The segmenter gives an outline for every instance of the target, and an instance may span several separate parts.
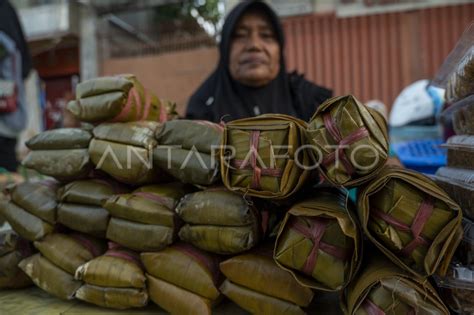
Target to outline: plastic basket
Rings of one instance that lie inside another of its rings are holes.
[[[427,140],[421,140],[402,142],[393,144],[393,149],[401,162],[405,167],[423,173],[430,174],[434,174],[438,168],[446,165],[447,159],[447,154],[445,149],[441,147],[442,140],[429,139]]]

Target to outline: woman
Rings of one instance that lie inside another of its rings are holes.
[[[244,1],[239,4],[231,11],[226,19],[222,32],[222,38],[220,44],[220,58],[217,68],[195,93],[191,97],[187,107],[186,118],[191,119],[200,119],[218,122],[222,119],[227,120],[233,120],[268,113],[279,113],[291,115],[309,121],[317,106],[332,96],[332,91],[309,82],[303,76],[296,73],[287,73],[284,58],[284,35],[278,18],[274,11],[264,2],[256,1]]]

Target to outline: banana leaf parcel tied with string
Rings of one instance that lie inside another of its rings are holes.
[[[182,182],[186,183],[202,185],[211,185],[220,179],[218,164],[219,156],[218,158],[219,148],[223,132],[223,127],[218,124],[206,121],[178,120],[172,120],[164,123],[162,127],[156,132],[156,138],[159,144],[155,149],[153,157],[155,165],[168,173]]]
[[[181,222],[174,209],[180,198],[184,196],[187,190],[184,184],[175,182],[167,184],[143,186],[129,194],[116,195],[109,198],[104,204],[104,208],[108,210],[112,217],[107,230],[107,238],[128,248],[140,251],[154,251],[162,249],[171,244],[177,237]]]
[[[351,186],[356,186],[370,179],[381,169],[388,157],[388,137],[386,123],[383,117],[378,112],[363,105],[352,95],[331,98],[318,107],[310,122],[307,131],[307,140],[311,147],[310,153],[313,159],[317,163],[322,174],[328,181],[336,185]]]
[[[271,249],[260,249],[254,253],[249,253],[233,257],[221,263],[220,268],[222,272],[227,278],[221,286],[220,291],[230,299],[241,307],[253,314],[269,315],[280,314],[307,314],[302,308],[308,306],[311,302],[313,298],[313,294],[312,290],[299,284],[289,273],[278,267],[271,257]]]
[[[14,232],[10,230],[0,232],[0,289],[18,289],[32,285],[32,281],[30,279],[18,266],[19,262],[33,254],[31,243],[20,237]]]
[[[146,280],[142,265],[138,253],[132,251],[121,247],[117,244],[109,242],[109,248],[104,255],[97,257],[81,266],[76,271],[75,278],[84,281],[85,285],[81,287],[76,294],[76,298],[97,305],[111,308],[122,309],[145,306],[148,301],[148,296],[145,285]]]
[[[160,179],[160,173],[157,168],[153,168],[153,150],[157,144],[154,135],[155,131],[160,127],[160,123],[148,121],[141,122],[117,123],[104,123],[94,128],[93,131],[94,138],[91,142],[89,148],[91,159],[97,169],[101,170],[118,180],[125,183],[138,185],[152,182]]]
[[[72,275],[74,275],[77,268],[87,262],[98,256],[102,255],[106,249],[105,241],[101,240],[79,233],[64,234],[58,233],[54,233],[46,236],[43,240],[34,242],[34,246],[38,249],[43,256],[60,268]]]
[[[64,300],[70,300],[74,298],[74,295],[77,290],[82,285],[81,281],[75,280],[73,276],[60,268],[38,253],[21,261],[19,266],[31,279],[37,286],[52,295]]]
[[[290,116],[279,114],[264,114],[256,117],[236,120],[226,124],[223,137],[220,162],[222,180],[228,189],[244,193],[255,197],[281,199],[289,196],[297,191],[304,183],[310,173],[305,167],[310,165],[310,159],[307,151],[302,147],[305,143],[304,132],[307,126],[306,122]]]
[[[76,88],[76,99],[68,103],[67,107],[70,112],[78,119],[85,122],[95,123],[106,122],[124,122],[146,120],[163,122],[173,118],[177,115],[175,109],[176,105],[172,103],[163,101],[145,89],[135,76],[127,74],[123,75],[110,77],[102,77],[88,80],[78,84]]]
[[[352,315],[382,315],[386,314],[401,315],[429,314],[434,315],[449,315],[450,313],[439,296],[428,280],[415,277],[395,265],[382,256],[374,255],[369,258],[364,268],[359,274],[348,286],[343,292],[341,298],[341,304],[345,314]]]
[[[222,277],[219,268],[220,259],[215,255],[210,254],[200,250],[188,244],[178,243],[158,252],[142,253],[141,258],[147,271],[148,286],[150,293],[150,299],[164,309],[173,314],[211,314],[211,307],[219,302],[221,295],[218,289]]]
[[[315,197],[308,199],[296,204],[289,210],[280,227],[274,250],[274,259],[280,267],[290,272],[301,285],[316,289],[334,291],[342,289],[352,279],[356,272],[361,259],[361,248],[362,242],[360,230],[356,222],[355,213],[348,203],[347,194],[335,189],[333,190],[323,190]]]
[[[360,191],[358,198],[358,211],[359,219],[366,235],[380,250],[396,264],[420,277],[427,277],[435,273],[444,274],[462,237],[463,232],[461,227],[462,213],[460,207],[440,188],[430,179],[414,171],[395,167],[385,167],[380,173]]]
[[[179,232],[180,239],[199,248],[213,253],[222,254],[236,254],[247,250],[255,246],[261,239],[265,229],[267,216],[262,215],[254,206],[241,195],[229,191],[224,188],[215,188],[188,194],[182,199],[176,208],[178,214],[185,223]]]
[[[88,147],[92,137],[89,131],[77,128],[62,128],[58,129],[45,131],[35,136],[26,142],[26,146],[31,150],[22,162],[25,167],[33,169],[44,175],[51,176],[61,181],[68,181],[87,177],[92,170],[93,166],[89,157]]]

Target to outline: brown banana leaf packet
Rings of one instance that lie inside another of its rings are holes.
[[[21,164],[27,168],[33,169],[42,174],[53,177],[60,181],[67,182],[83,178],[87,178],[91,172],[93,168],[89,155],[89,151],[86,147],[81,149],[42,150],[36,150],[30,151]]]
[[[153,302],[171,314],[208,315],[212,315],[212,308],[214,304],[212,301],[199,295],[160,279],[147,274],[147,281],[149,297]]]
[[[442,167],[437,170],[435,175],[430,177],[436,182],[436,184],[440,187],[457,203],[458,203],[462,210],[464,215],[472,220],[474,217],[474,170],[449,167]]]
[[[219,268],[219,263],[221,259],[217,256],[203,251],[188,244],[182,243],[176,243],[161,251],[141,253],[141,259],[148,274],[154,277],[179,287],[210,300],[215,301],[221,296],[218,288],[222,278]]]
[[[101,206],[107,199],[116,194],[126,192],[127,188],[121,184],[112,180],[108,180],[95,178],[96,179],[84,180],[79,180],[71,182],[61,187],[58,191],[58,201],[65,203],[74,203],[86,205]]]
[[[177,236],[179,229],[182,224],[178,216],[174,211],[175,206],[181,197],[185,194],[188,189],[183,183],[171,183],[169,184],[163,184],[143,186],[128,194],[116,195],[110,198],[104,203],[104,207],[108,210],[112,217],[109,223],[107,233],[107,238],[128,248],[140,251],[155,251],[160,250],[173,243]]]
[[[124,248],[114,243],[109,242],[109,249],[104,255],[97,257],[81,266],[76,270],[75,277],[77,280],[81,280],[88,284],[104,287],[125,288],[132,288],[141,289],[145,288],[145,276],[141,262],[138,253]]]
[[[256,208],[240,195],[222,188],[212,188],[207,190],[189,194],[182,199],[176,208],[176,212],[185,223],[179,232],[179,236],[182,241],[189,243],[203,250],[218,254],[235,254],[243,252],[257,245],[263,234],[262,221],[261,215]]]
[[[77,128],[60,128],[42,132],[26,141],[25,144],[30,150],[58,150],[81,149],[88,148],[90,142],[92,138],[92,134],[88,131],[83,129]]]
[[[58,204],[57,221],[70,229],[98,237],[105,237],[110,217],[108,211],[101,206],[87,205],[72,203],[62,203]]]
[[[149,185],[138,188],[131,193],[123,194],[119,194],[112,196],[105,201],[103,205],[106,210],[114,217],[136,222],[147,224],[152,224],[163,225],[173,227],[176,221],[177,214],[173,211],[179,200],[189,191],[188,187],[181,183],[176,182],[174,183]]]
[[[474,92],[474,50],[471,46],[471,49],[468,49],[466,53],[455,67],[451,73],[448,78],[446,89],[446,100],[451,103],[457,101],[466,97]]]
[[[121,76],[102,77],[89,80],[79,83],[76,87],[76,99],[68,103],[67,107],[70,112],[78,119],[85,122],[96,123],[108,121],[117,122],[138,121],[142,120],[159,121],[165,121],[173,118],[177,115],[175,109],[176,105],[169,102],[162,101],[157,97],[145,89],[135,76],[130,74],[119,75]]]
[[[432,275],[436,272],[444,274],[462,237],[462,230],[461,226],[462,214],[460,207],[440,188],[433,181],[421,174],[407,169],[387,166],[370,182],[358,193],[358,211],[359,219],[366,235],[372,243],[397,265],[419,277],[426,277]]]
[[[37,182],[31,182],[27,181],[16,185],[9,191],[12,201],[17,205],[33,215],[51,224],[56,223],[56,217],[57,199],[56,195],[59,184],[52,180],[44,180]]]
[[[218,124],[206,121],[192,120],[172,120],[164,123],[160,129],[156,132],[156,138],[159,144],[154,151],[153,159],[156,166],[161,168],[174,177],[185,183],[204,185],[211,185],[221,179],[218,164],[219,159],[218,154],[223,132],[223,127]]]
[[[119,288],[103,287],[86,284],[77,290],[75,297],[80,300],[103,307],[115,309],[121,309],[140,308],[146,306],[148,302],[148,294],[146,289],[126,288]]]
[[[140,122],[118,123],[104,123],[94,128],[93,132],[94,138],[91,142],[89,148],[89,153],[92,161],[97,169],[101,170],[121,182],[136,185],[148,183],[159,180],[161,175],[161,180],[165,176],[155,167],[153,167],[153,150],[156,145],[154,134],[159,127],[161,123],[149,121],[138,121]]]
[[[220,268],[222,272],[227,278],[220,288],[221,292],[230,299],[244,309],[254,314],[270,315],[273,314],[307,314],[302,308],[308,306],[313,298],[313,294],[312,290],[299,284],[291,274],[278,267],[271,257],[271,249],[259,249],[246,254],[233,257],[221,263]]]
[[[307,150],[302,147],[305,143],[304,132],[307,126],[306,122],[290,116],[278,114],[264,114],[256,117],[236,120],[225,125],[220,156],[220,163],[222,179],[227,189],[258,197],[282,199],[290,196],[302,187],[309,175],[309,170],[302,168],[310,165],[310,160]]]
[[[336,189],[319,191],[316,196],[296,204],[289,210],[280,227],[274,249],[274,259],[278,266],[290,272],[301,285],[316,289],[328,291],[338,291],[347,285],[356,273],[362,257],[362,241],[360,229],[357,223],[355,211],[348,202],[348,194]]]
[[[82,284],[80,281],[75,280],[73,276],[55,265],[40,254],[36,254],[21,261],[19,266],[31,279],[36,285],[48,293],[61,299],[66,300],[70,300],[74,298],[74,294],[79,289]]]
[[[10,230],[0,232],[0,289],[18,289],[27,287],[33,284],[29,277],[17,266],[24,259],[32,255],[33,255],[33,249],[30,243],[26,240],[21,238],[14,232]]]
[[[391,314],[395,315],[418,314],[449,315],[450,313],[440,298],[435,290],[427,280],[418,278],[396,266],[381,255],[375,254],[368,259],[368,260],[360,274],[349,285],[343,292],[341,298],[341,306],[345,310],[345,314],[352,315]]]
[[[26,211],[22,208],[18,206],[12,201],[0,200],[0,216],[7,220],[10,225],[15,232],[23,238],[27,240],[32,241],[40,240],[48,234],[53,232],[54,226],[49,223]]]
[[[386,122],[382,115],[359,102],[354,96],[348,95],[331,98],[318,107],[310,122],[306,133],[308,142],[311,146],[310,152],[322,175],[331,183],[335,185],[342,185],[347,187],[359,185],[372,177],[381,169],[388,157],[388,136]]]
[[[448,139],[447,142],[443,147],[447,148],[447,165],[450,167],[465,169],[469,169],[474,170],[474,136],[464,135],[456,135],[458,136],[453,136]]]
[[[173,243],[177,236],[177,229],[175,226],[171,226],[139,223],[118,218],[112,217],[109,222],[106,235],[107,239],[134,250],[139,251],[153,251],[160,250]]]
[[[43,240],[34,242],[34,245],[44,257],[54,264],[70,274],[74,275],[77,268],[96,257],[101,256],[107,249],[105,241],[84,234],[76,233],[66,234],[58,233],[54,233],[46,236]]]

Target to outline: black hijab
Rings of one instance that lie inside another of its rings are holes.
[[[315,85],[295,74],[287,74],[284,55],[284,34],[279,19],[273,10],[264,2],[253,0],[248,0],[240,3],[230,12],[225,21],[221,35],[221,41],[219,46],[220,58],[217,68],[190,99],[185,118],[192,119],[203,119],[218,122],[223,118],[227,121],[268,113],[277,113],[286,114],[308,120],[315,107],[313,105],[308,113],[302,108],[309,93],[313,96]],[[240,18],[249,10],[258,10],[266,15],[272,26],[280,47],[280,70],[276,78],[265,86],[256,88],[243,85],[233,79],[230,74],[229,69],[230,47],[234,30]],[[322,94],[318,98],[326,99],[331,96],[331,91],[318,87],[318,94]],[[301,87],[306,84],[310,84],[305,88],[311,87],[311,91],[306,91]],[[313,103],[319,100],[308,100]]]
[[[25,78],[27,77],[32,67],[32,62],[27,43],[24,36],[20,22],[16,13],[14,9],[8,0],[0,0],[0,30],[10,37],[15,43],[17,48],[20,52],[22,57],[22,77]]]

